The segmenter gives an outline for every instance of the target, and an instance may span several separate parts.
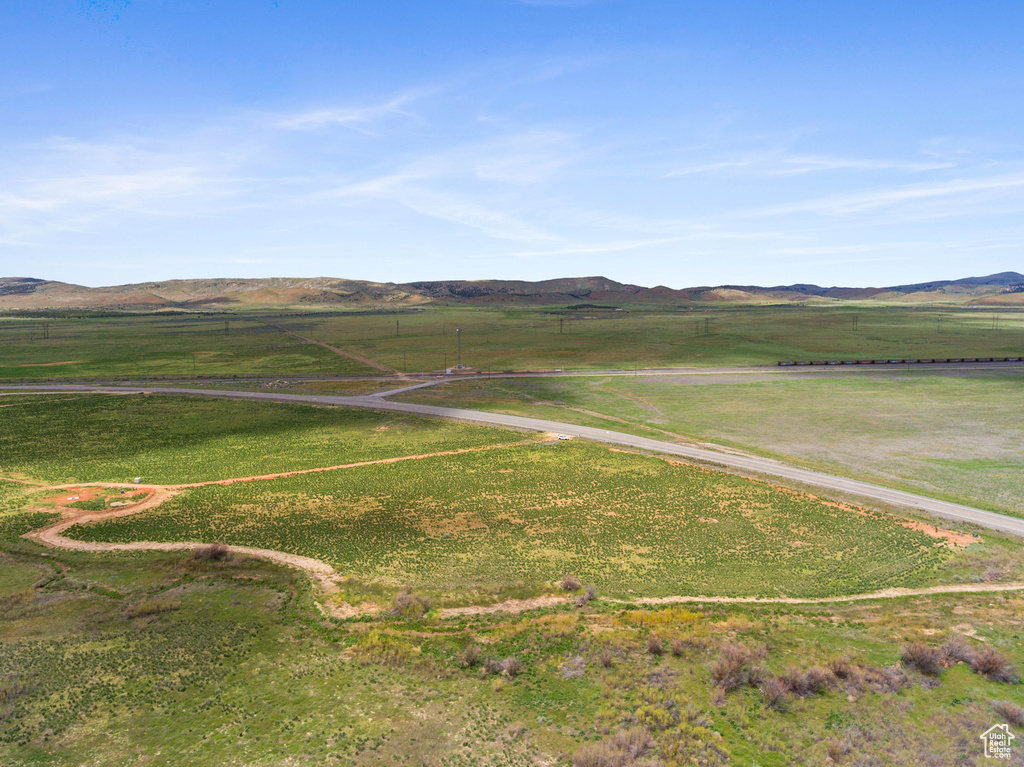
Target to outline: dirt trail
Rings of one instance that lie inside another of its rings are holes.
[[[122,544],[82,541],[64,537],[63,532],[76,524],[98,522],[131,515],[155,508],[171,497],[186,489],[215,485],[229,485],[234,483],[267,480],[303,474],[355,468],[364,466],[446,456],[529,444],[532,439],[519,442],[484,446],[358,462],[333,466],[194,483],[170,485],[145,485],[130,483],[73,483],[58,485],[49,485],[14,479],[10,481],[37,487],[41,490],[69,490],[83,488],[105,488],[130,489],[146,493],[147,497],[138,503],[99,512],[89,512],[63,505],[55,507],[65,516],[57,522],[27,533],[23,537],[49,547],[81,551],[158,550],[167,551],[196,549],[208,544],[189,542],[137,542]],[[240,546],[228,546],[231,551],[241,554],[269,559],[308,572],[328,594],[337,591],[336,581],[339,576],[332,566],[316,559],[274,550]]]
[[[67,507],[59,507],[67,515],[57,522],[21,536],[47,547],[89,552],[150,550],[165,551],[194,550],[209,544],[193,542],[134,542],[125,544],[82,541],[65,537],[62,533],[75,524],[97,522],[139,513],[156,507],[178,493],[183,486],[146,486],[118,483],[81,484],[56,486],[48,489],[64,489],[82,487],[130,488],[147,492],[147,497],[137,504],[98,512],[83,512]],[[235,553],[271,560],[303,570],[315,579],[325,592],[336,591],[336,572],[330,565],[315,559],[273,550],[241,546],[228,546]]]
[[[329,345],[323,342],[308,338],[275,326],[274,327],[279,331],[302,341],[322,347],[338,355],[351,359],[374,369],[396,375],[404,378],[404,375],[396,369],[390,368],[370,359],[343,349]]]
[[[918,588],[906,588],[894,587],[874,592],[860,594],[829,597],[807,598],[773,597],[727,597],[677,596],[642,598],[634,600],[608,600],[619,603],[649,605],[692,602],[709,603],[795,604],[823,604],[897,598],[938,594],[997,592],[1024,590],[1024,582],[1010,582],[1004,583],[952,584]]]
[[[569,597],[551,596],[519,600],[513,599],[497,604],[482,606],[472,606],[453,608],[445,608],[438,611],[441,618],[448,618],[469,615],[477,615],[501,612],[508,612],[515,613],[563,604],[569,601]]]
[[[42,482],[0,476],[0,480],[37,487],[41,490],[60,490],[91,487],[122,488],[151,491],[155,489],[173,491],[215,485],[228,485],[236,483],[277,479],[298,475],[356,468],[365,466],[456,455],[467,453],[522,446],[533,444],[536,440],[526,440],[517,442],[481,446],[429,453],[370,460],[345,464],[275,473],[189,483],[163,485],[122,483],[86,482],[71,483],[59,485],[49,485]],[[545,435],[543,442],[555,439],[558,435]],[[131,506],[131,511],[143,510],[141,506]]]
[[[175,485],[145,485],[130,483],[76,483],[52,485],[4,477],[0,479],[54,491],[94,487],[128,489],[146,493],[146,497],[138,503],[97,512],[82,511],[73,507],[59,505],[55,508],[64,515],[61,520],[21,536],[48,547],[90,552],[113,551],[168,551],[193,550],[209,544],[194,542],[150,542],[114,543],[82,541],[65,537],[62,533],[76,524],[98,522],[131,515],[155,508],[185,489],[207,486],[266,480],[303,474],[352,468],[526,445],[533,441],[526,441],[375,460],[271,474]],[[817,604],[825,604],[943,594],[1024,591],[1024,582],[954,584],[917,588],[890,588],[863,594],[810,598],[775,597],[676,596],[639,598],[634,600],[607,600],[618,604],[639,606],[680,603]],[[302,570],[310,575],[326,593],[335,593],[340,575],[331,565],[316,559],[274,550],[230,545],[228,549],[234,553],[266,559]],[[515,613],[569,603],[570,597],[547,596],[530,599],[510,600],[492,605],[445,608],[438,611],[441,618],[504,612]],[[381,612],[384,608],[368,610],[343,604],[331,606],[330,613],[336,617],[345,618],[367,613]],[[558,439],[555,433],[544,434],[547,440]]]
[[[455,455],[531,444],[532,440],[511,443],[506,443],[430,453],[371,460],[346,464],[290,471],[271,474],[232,478],[184,484],[164,486],[169,488],[180,489],[192,488],[215,485],[229,485],[233,483],[267,480],[306,474],[348,469],[371,465],[386,464],[414,460]]]
[[[0,481],[8,482],[37,487],[44,489],[51,487],[42,482],[31,480],[20,479],[9,477],[0,477]]]
[[[108,483],[94,486],[131,488],[148,492],[147,498],[136,505],[101,512],[72,514],[53,524],[28,533],[22,536],[48,547],[90,552],[155,550],[160,551],[194,550],[208,544],[193,542],[133,542],[124,544],[82,541],[64,537],[62,533],[75,524],[93,522],[135,514],[158,506],[187,486],[147,486]],[[816,598],[675,596],[629,600],[607,600],[618,604],[639,606],[679,603],[821,604],[837,603],[941,594],[1024,591],[1024,582],[1005,583],[954,584],[910,589],[895,587],[870,593]],[[232,545],[227,548],[234,553],[266,559],[302,570],[309,574],[325,593],[335,593],[340,575],[331,565],[316,559],[274,550]],[[520,600],[508,600],[499,604],[440,609],[437,614],[443,619],[500,612],[516,613],[569,603],[570,597],[547,596]],[[334,617],[345,618],[384,610],[365,610],[346,604],[332,606],[329,611]],[[63,485],[49,489],[64,489],[86,485]]]

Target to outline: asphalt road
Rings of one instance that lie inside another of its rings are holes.
[[[0,385],[0,391],[73,391],[117,394],[146,393],[165,395],[211,396],[231,399],[319,404],[363,408],[452,419],[479,424],[555,433],[692,459],[743,471],[784,478],[809,485],[918,510],[946,519],[971,523],[993,530],[1012,534],[1024,538],[1024,520],[852,479],[799,468],[766,458],[725,453],[703,448],[660,441],[613,431],[558,422],[497,413],[390,401],[385,396],[337,396],[179,388],[103,386],[78,384],[41,384],[37,385]]]
[[[1024,362],[973,363],[899,364],[852,366],[803,366],[781,367],[773,365],[701,367],[625,368],[567,370],[526,370],[499,372],[462,371],[447,375],[442,372],[412,372],[387,376],[352,375],[346,376],[321,376],[299,375],[224,377],[213,376],[177,377],[170,379],[90,379],[91,385],[130,386],[146,386],[173,383],[177,385],[193,384],[206,386],[219,384],[248,385],[286,380],[291,383],[337,381],[359,381],[392,382],[397,385],[403,382],[419,382],[434,385],[464,380],[487,380],[501,378],[529,378],[620,377],[674,377],[678,379],[716,379],[716,383],[735,383],[747,376],[758,376],[757,380],[784,380],[791,377],[902,374],[910,371],[952,375],[983,371],[1024,372]]]

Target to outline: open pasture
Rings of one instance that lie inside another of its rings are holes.
[[[211,376],[362,375],[379,373],[364,364],[296,338],[257,317],[155,314],[99,317],[54,316],[0,317],[0,379],[29,380],[112,379]]]
[[[578,442],[559,442],[279,479],[263,482],[192,489],[140,515],[70,528],[67,536],[92,541],[212,541],[269,548],[322,559],[352,578],[396,588],[402,584],[459,599],[478,589],[547,588],[569,570],[605,593],[626,597],[683,594],[748,596],[819,596],[865,592],[889,586],[920,586],[936,582],[944,566],[956,555],[944,540],[907,527],[885,514],[843,507],[761,482]]]
[[[523,440],[523,435],[498,429],[359,410],[276,403],[256,403],[204,398],[56,394],[0,396],[0,471],[10,476],[21,476],[58,484],[76,482],[129,482],[138,475],[146,483],[175,484],[259,475]]]
[[[967,310],[959,308],[844,304],[804,306],[756,306],[602,307],[428,307],[417,311],[393,313],[328,312],[308,315],[141,315],[98,317],[0,317],[0,378],[19,380],[212,376],[379,375],[382,371],[295,337],[303,337],[338,348],[391,370],[410,372],[436,371],[455,366],[461,357],[462,364],[479,370],[574,369],[771,364],[783,359],[906,357],[1017,356],[1024,352],[1024,313],[1007,310]]]
[[[57,514],[29,510],[29,492],[31,488],[15,483],[0,481],[0,544],[15,542],[25,533],[43,526],[57,519]],[[0,591],[4,588],[0,577]]]
[[[826,764],[830,754],[856,754],[875,764],[967,764],[979,750],[974,738],[998,716],[991,701],[1019,701],[1019,686],[989,680],[960,663],[931,678],[899,666],[902,645],[915,640],[936,648],[949,640],[1006,653],[1019,670],[1024,662],[1018,635],[1023,604],[1018,594],[975,594],[831,605],[715,605],[626,609],[597,600],[584,608],[473,616],[456,623],[390,618],[342,623],[319,619],[301,574],[254,560],[202,563],[185,554],[86,555],[70,552],[5,551],[0,541],[0,686],[5,700],[0,721],[0,762],[10,765],[119,765],[135,762],[218,766],[228,763],[318,765],[430,764],[440,767],[522,767],[544,763],[568,767],[578,749],[600,743],[611,729],[645,728],[653,755],[705,754],[708,764]],[[768,706],[754,684],[721,693],[711,672],[724,647],[742,646],[757,654],[747,672],[781,676],[811,668],[849,668],[853,674],[808,697],[787,696],[780,711]],[[515,678],[486,673],[485,660],[515,657],[522,663]],[[899,689],[877,690],[864,685],[866,671],[884,672]],[[662,643],[660,654],[648,652],[652,636]],[[465,662],[472,647],[481,654],[474,666]],[[15,584],[5,573],[30,573]],[[961,631],[974,625],[978,636],[965,638]]]
[[[399,395],[398,400],[498,411],[579,423],[664,439],[671,436],[726,445],[817,469],[1015,515],[1024,514],[1024,427],[1018,415],[1024,410],[1024,368],[993,371],[901,371],[780,375],[756,381],[744,376],[717,376],[711,382],[699,377],[628,377],[465,381]]]
[[[847,306],[793,306],[654,309],[577,309],[557,307],[525,309],[478,309],[463,307],[435,307],[399,317],[384,315],[325,315],[281,320],[280,326],[304,336],[348,349],[395,369],[411,372],[438,370],[456,365],[461,335],[461,363],[479,370],[574,369],[771,364],[784,359],[818,359],[884,357],[1014,356],[1024,353],[1024,313],[931,308],[933,307]]]

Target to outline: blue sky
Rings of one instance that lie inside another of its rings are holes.
[[[4,4],[0,18],[0,275],[33,276],[96,285],[196,277],[330,276],[387,281],[500,278],[535,279],[598,274],[644,285],[775,284],[881,285],[1024,269],[1024,4],[1017,2],[849,2],[596,0],[234,1],[212,2],[51,0]]]

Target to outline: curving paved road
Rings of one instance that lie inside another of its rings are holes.
[[[40,384],[36,385],[0,385],[0,391],[69,391],[118,394],[145,393],[165,395],[209,396],[233,399],[316,404],[363,408],[451,419],[480,424],[544,432],[551,432],[707,462],[730,468],[793,480],[808,485],[853,494],[861,497],[915,509],[946,519],[971,523],[993,530],[1012,534],[1024,538],[1024,520],[852,479],[799,468],[766,458],[723,453],[699,447],[655,440],[613,431],[533,418],[489,412],[390,401],[385,397],[398,392],[394,391],[364,396],[336,396],[177,388],[104,386],[77,384]]]

